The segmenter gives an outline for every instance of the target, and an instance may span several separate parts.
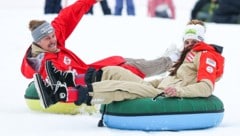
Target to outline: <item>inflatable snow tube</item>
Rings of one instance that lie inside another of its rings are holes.
[[[30,109],[34,111],[46,112],[50,113],[63,114],[69,114],[73,115],[81,113],[86,112],[90,114],[97,112],[97,109],[93,106],[87,106],[85,105],[77,106],[73,103],[69,103],[59,102],[56,104],[46,109],[43,108],[40,103],[39,97],[36,90],[34,83],[35,82],[31,82],[28,86],[25,92],[25,95],[24,95],[26,103],[29,109]]]
[[[102,105],[100,110],[103,115],[103,122],[107,127],[111,128],[132,130],[155,131],[165,130],[174,131],[196,129],[201,129],[208,128],[216,126],[220,124],[223,118],[224,112],[224,107],[222,101],[218,98],[213,95],[207,98],[170,98],[160,97],[153,101],[151,98],[144,98],[110,103],[112,104]]]

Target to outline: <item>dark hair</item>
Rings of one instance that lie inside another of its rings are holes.
[[[171,73],[168,75],[172,76],[176,75],[178,69],[181,65],[183,62],[185,58],[187,53],[193,48],[193,45],[191,45],[187,47],[183,49],[183,50],[179,59],[172,67],[169,72]]]

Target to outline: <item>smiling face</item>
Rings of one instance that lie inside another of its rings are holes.
[[[36,43],[40,46],[40,47],[46,51],[54,53],[58,51],[57,44],[57,40],[54,32],[51,33],[45,36]]]

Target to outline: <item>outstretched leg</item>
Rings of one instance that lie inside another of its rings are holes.
[[[173,63],[172,62],[170,58],[168,57],[162,57],[152,60],[138,59],[126,58],[126,64],[127,64],[137,67],[141,72],[145,74],[146,77],[148,77],[161,74],[165,72],[171,68]]]
[[[137,59],[129,58],[125,58],[126,60],[126,64],[128,64],[136,67],[146,76],[144,77],[149,77],[154,75],[158,75],[168,71],[172,66],[175,62],[177,62],[180,57],[181,53],[181,51],[175,46],[177,45],[171,45],[171,46],[167,48],[163,55],[163,56],[153,60]]]

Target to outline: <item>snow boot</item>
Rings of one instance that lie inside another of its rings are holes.
[[[98,70],[98,71],[95,69],[91,67],[89,68],[88,68],[87,72],[85,73],[85,77],[84,81],[85,79],[85,84],[87,84],[88,85],[94,83],[92,82],[96,82],[101,81],[101,79],[103,71],[102,70]]]
[[[47,62],[46,60],[46,71],[51,84],[53,84],[51,85],[57,84],[58,80],[59,81],[63,84],[66,83],[67,87],[74,87],[75,85],[75,76],[74,72],[69,70],[70,71],[63,71],[59,70],[54,66],[52,62],[48,60]]]
[[[67,89],[66,84],[63,84],[59,82],[56,84],[51,85],[44,81],[41,76],[41,75],[37,73],[35,74],[34,75],[34,81],[36,89],[40,99],[41,105],[44,107],[42,108],[47,108],[56,103],[60,101],[66,101],[67,99]]]
[[[86,105],[91,106],[92,95],[91,97],[89,94],[89,92],[93,92],[92,85],[88,84],[90,85],[88,85],[85,87],[80,85],[75,88],[78,89],[79,93],[78,94],[78,100],[74,102],[76,105],[81,105],[83,103],[88,104]]]

